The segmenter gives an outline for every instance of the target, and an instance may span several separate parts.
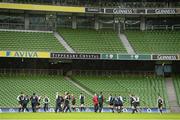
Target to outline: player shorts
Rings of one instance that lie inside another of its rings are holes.
[[[158,108],[162,108],[162,104],[158,104]]]
[[[72,102],[72,105],[75,105],[75,102]]]
[[[123,106],[122,102],[120,105],[121,106]]]
[[[113,106],[113,103],[109,103],[110,106]]]
[[[115,106],[116,107],[120,105],[116,103]]]
[[[23,105],[23,102],[19,101],[18,100],[18,104]]]

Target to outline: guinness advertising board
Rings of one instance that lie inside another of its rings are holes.
[[[152,55],[152,59],[155,60],[178,60],[178,55]]]
[[[106,10],[104,10],[106,14],[177,14],[177,10],[176,9],[166,8],[168,9],[163,8],[155,9],[136,9],[122,8],[103,8]]]
[[[151,9],[145,8],[99,8],[87,7],[86,9],[85,7],[85,12],[90,13],[95,13],[110,14],[180,14],[180,9],[176,8],[177,9],[173,8],[155,8]]]
[[[164,9],[158,8],[156,9],[147,9],[147,14],[176,14],[177,13],[176,9],[172,9],[168,8],[169,9],[162,8]]]
[[[83,54],[69,53],[51,53],[50,57],[52,58],[67,59],[100,59],[100,54]]]
[[[105,13],[108,14],[137,14],[137,9],[133,9],[123,8],[105,8]]]

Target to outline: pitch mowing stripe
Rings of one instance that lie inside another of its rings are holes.
[[[58,114],[52,113],[14,113],[2,113],[4,114],[0,114],[0,120],[180,120],[180,114],[145,114],[125,114],[127,113],[121,114],[103,113],[102,114],[92,113],[62,113]]]
[[[65,119],[67,118],[63,119],[59,118],[61,119],[47,119],[49,118],[45,119],[47,118],[43,119],[39,118],[41,119],[27,119],[29,118],[25,119],[20,119],[22,118],[18,119],[10,119],[6,118],[8,119],[0,119],[1,120],[163,120],[161,119],[148,119],[150,118],[144,119],[136,119],[138,118],[132,119],[122,119],[124,118],[120,119],[114,119],[116,118],[108,119],[104,119],[106,118],[100,119],[92,119],[94,118],[90,119],[83,119],[85,118],[81,119],[78,118],[74,119],[67,119],[69,118]],[[180,120],[178,119],[164,119],[167,120]]]

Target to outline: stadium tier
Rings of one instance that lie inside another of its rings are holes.
[[[174,82],[175,89],[176,91],[177,99],[180,105],[180,76],[176,76],[175,78],[174,76],[174,80],[173,78]]]
[[[54,36],[53,33],[34,32],[23,32],[5,31],[0,31],[0,50],[4,50],[19,51],[46,51],[51,52],[49,51],[60,52],[66,52],[65,48],[62,46]]]
[[[129,101],[129,96],[128,96],[130,93],[136,95],[140,96],[141,106],[144,107],[157,107],[156,105],[156,101],[158,94],[162,95],[165,100],[165,107],[169,107],[168,106],[166,91],[163,78],[159,77],[153,77],[131,76],[127,76],[113,75],[113,76],[106,77],[108,76],[101,77],[103,76],[76,76],[74,77],[75,81],[79,82],[82,87],[91,89],[94,93],[98,93],[102,91],[106,99],[104,100],[107,100],[110,93],[114,96],[115,94],[123,96],[125,101],[125,107],[129,107],[130,106]],[[25,76],[19,75],[13,76],[1,75],[0,84],[1,84],[0,101],[0,106],[3,107],[16,107],[18,106],[16,98],[20,93],[22,91],[31,96],[33,92],[37,92],[35,93],[43,97],[46,95],[50,97],[50,101],[51,99],[50,106],[54,107],[55,105],[55,94],[58,90],[62,95],[66,91],[67,91],[74,94],[77,99],[77,105],[79,105],[79,95],[82,91],[71,83],[63,78],[62,76],[38,75],[31,75]],[[83,92],[86,98],[85,101],[85,105],[88,106],[93,106],[92,101],[92,97],[87,94]],[[104,106],[109,106],[106,104],[104,104]],[[42,104],[42,99],[41,102]]]
[[[125,106],[130,106],[129,98],[129,94],[133,94],[139,96],[140,98],[140,100],[141,106],[146,107],[157,107],[157,99],[158,95],[161,95],[165,100],[165,107],[168,107],[167,97],[165,85],[164,80],[162,77],[152,77],[154,76],[148,77],[133,75],[128,76],[118,75],[114,75],[112,76],[103,76],[105,77],[99,76],[74,76],[75,81],[79,82],[79,83],[95,92],[99,93],[102,91],[106,98],[108,98],[109,94],[112,94],[114,97],[115,93],[118,97],[120,95],[124,97],[125,97]]]
[[[31,95],[35,92],[36,94],[42,96],[43,98],[46,94],[50,99],[50,106],[55,106],[55,100],[56,92],[58,92],[62,94],[67,91],[74,94],[77,98],[77,106],[79,103],[78,97],[79,97],[81,90],[74,86],[68,81],[63,78],[63,76],[36,75],[30,76],[13,76],[1,75],[0,83],[1,87],[0,98],[0,106],[3,107],[18,107],[17,97],[22,91],[26,93],[25,94]],[[88,101],[85,100],[85,102],[90,103],[91,99]],[[89,96],[87,95],[84,93],[85,96]],[[30,103],[29,106],[31,106]],[[41,101],[43,104],[42,100]]]
[[[180,31],[166,31],[164,30],[160,31],[153,30],[155,31],[143,31],[145,32],[137,31],[126,31],[125,34],[126,34],[129,41],[136,52],[137,53],[155,53],[170,54],[179,53],[180,51]]]
[[[59,34],[62,35],[62,36],[65,40],[76,52],[89,53],[126,53],[126,51],[118,37],[116,33],[112,30],[97,30],[99,31],[88,29],[75,29],[77,30],[65,28],[60,28],[59,30]]]

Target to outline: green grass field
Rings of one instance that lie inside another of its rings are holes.
[[[0,113],[0,120],[45,120],[43,119],[48,120],[180,120],[180,114],[170,113],[158,114],[160,113],[140,113],[136,114],[126,113],[119,113],[121,114],[115,113]]]

